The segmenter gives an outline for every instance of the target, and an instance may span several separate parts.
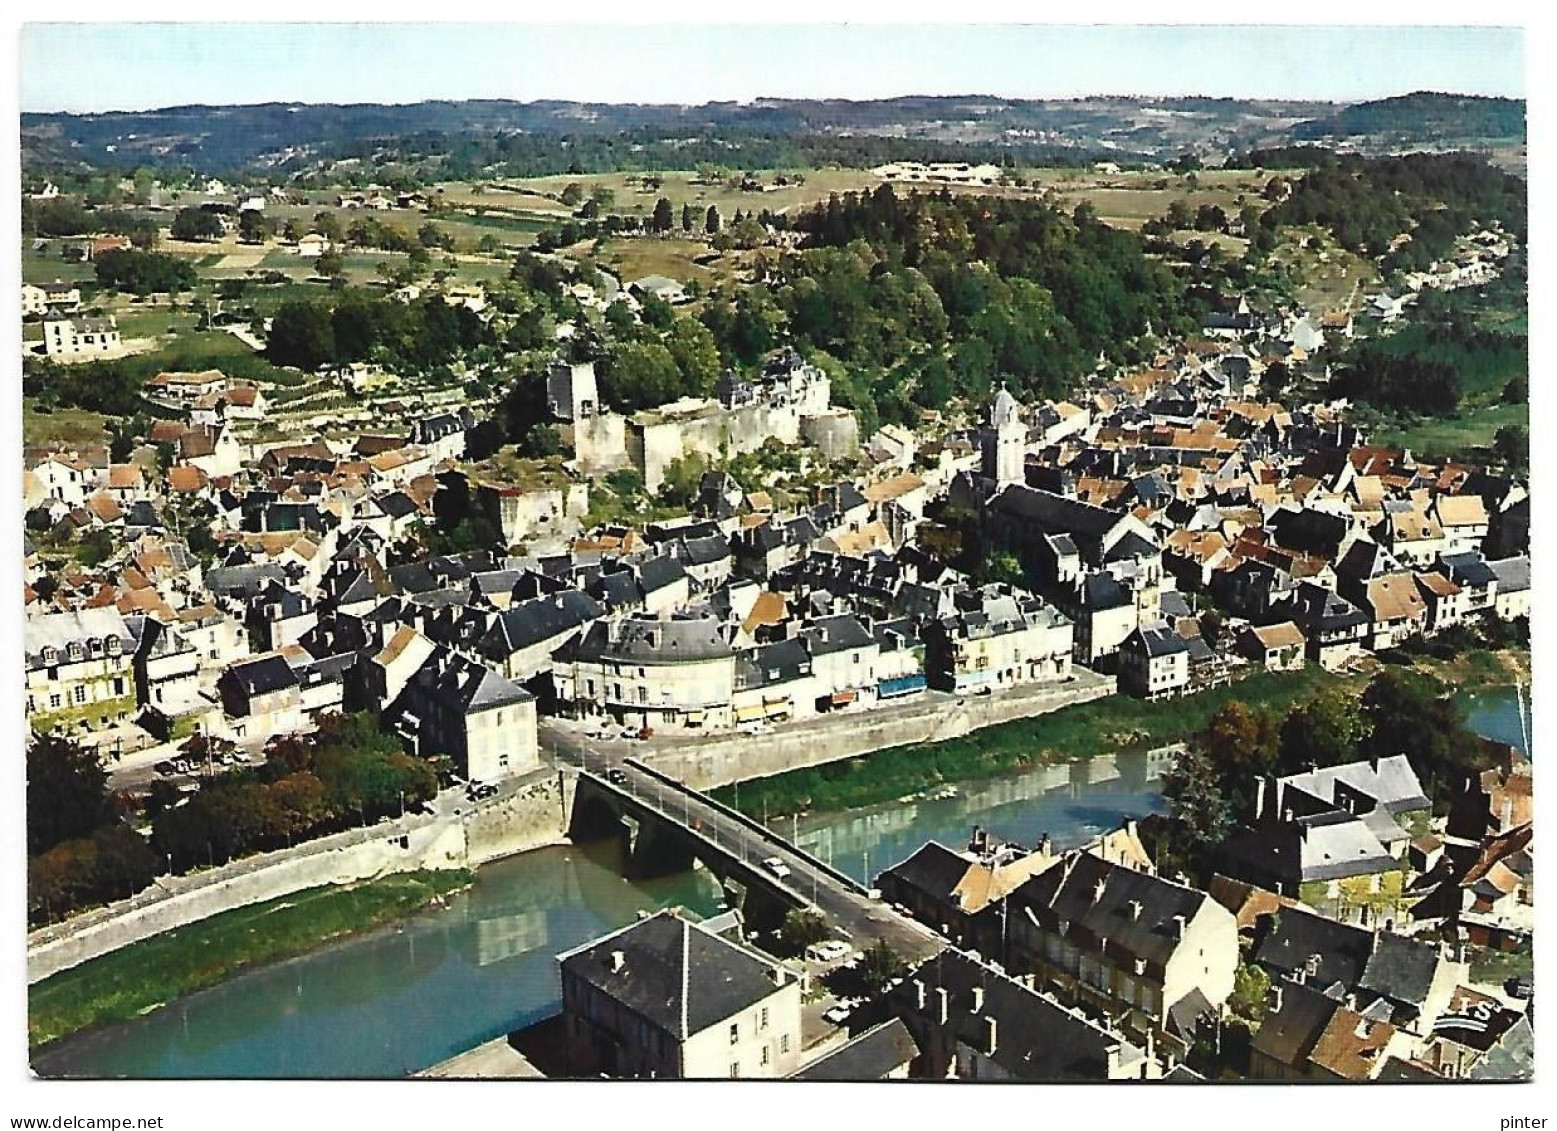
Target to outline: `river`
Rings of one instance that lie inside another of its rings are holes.
[[[1526,715],[1522,725],[1519,699],[1513,687],[1502,687],[1478,692],[1464,692],[1457,696],[1457,702],[1465,712],[1467,724],[1471,730],[1488,738],[1509,744],[1529,757],[1529,752],[1525,729],[1530,723],[1530,703],[1527,695],[1524,706]]]
[[[237,977],[136,1020],[68,1039],[36,1056],[33,1067],[43,1075],[106,1077],[398,1077],[430,1065],[556,1011],[559,1001],[555,954],[631,921],[638,911],[679,904],[708,915],[718,907],[718,885],[702,870],[643,884],[622,879],[620,847],[603,843],[542,849],[482,867],[473,886],[442,910],[419,913],[397,924]],[[781,823],[805,846],[859,879],[879,871],[933,838],[960,847],[976,822],[1007,838],[1033,844],[1044,831],[1064,847],[1127,818],[1159,811],[1163,802],[1156,781],[1166,759],[1137,754],[1053,767],[960,787],[955,798],[910,800]]]
[[[701,870],[646,883],[624,880],[620,847],[606,843],[540,849],[480,868],[475,884],[443,910],[422,912],[394,925],[240,976],[142,1018],[62,1041],[34,1059],[40,1074],[97,1077],[397,1077],[421,1069],[556,1011],[560,1000],[555,954],[631,921],[639,911],[679,904],[706,915],[718,908],[718,885]],[[1159,778],[1169,756],[1130,754],[958,785],[952,797],[903,799],[863,809],[774,822],[781,832],[856,879],[867,879],[932,839],[960,848],[974,824],[1030,846],[1047,832],[1059,848],[1075,845],[1125,819],[1162,811]],[[1524,748],[1512,688],[1461,697],[1473,730]]]

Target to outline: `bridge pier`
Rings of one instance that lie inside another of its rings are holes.
[[[675,874],[692,870],[697,862],[695,848],[690,838],[666,822],[657,820],[640,822],[629,816],[623,819],[629,828],[638,826],[629,843],[627,870],[631,878],[645,879]]]

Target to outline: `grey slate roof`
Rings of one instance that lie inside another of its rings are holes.
[[[741,690],[775,685],[802,677],[811,671],[811,658],[800,639],[786,639],[743,653],[738,659],[736,675],[736,687]]]
[[[296,685],[298,681],[295,672],[281,655],[271,655],[229,666],[223,677],[234,681],[250,696],[266,694]]]
[[[818,618],[802,630],[801,635],[811,655],[816,656],[869,647],[874,643],[872,636],[856,617],[846,615]]]
[[[1108,1078],[1109,1051],[1119,1049],[1121,1066],[1144,1065],[1144,1054],[1114,1031],[1092,1021],[963,952],[950,947],[918,967],[889,993],[889,1008],[915,1032],[938,1024],[934,1012],[939,990],[945,990],[948,1007],[947,1037],[984,1052],[991,1019],[999,1027],[993,1061],[1014,1079],[1039,1082],[1099,1082]],[[926,1006],[922,1011],[917,1005],[918,983],[926,988]],[[975,1010],[974,989],[982,990],[982,1001]]]
[[[564,973],[589,983],[653,1025],[681,1040],[719,1023],[773,994],[777,987],[770,972],[776,967],[746,948],[704,930],[669,909],[559,956]],[[619,951],[623,958],[620,972],[612,971],[612,954]]]
[[[1143,626],[1139,628],[1126,639],[1122,647],[1140,651],[1153,658],[1189,652],[1189,648],[1186,641],[1164,623],[1153,626]]]
[[[1340,922],[1300,908],[1282,908],[1266,920],[1265,929],[1255,946],[1254,961],[1281,976],[1305,970],[1312,956],[1319,956],[1315,972],[1307,977],[1310,983],[1325,986],[1338,982],[1347,987],[1358,986],[1372,952],[1372,934],[1365,929]]]
[[[1456,584],[1476,588],[1484,588],[1492,584],[1497,580],[1497,576],[1479,554],[1467,552],[1440,556],[1440,570]]]
[[[1521,555],[1487,562],[1487,566],[1497,578],[1499,593],[1504,594],[1527,591],[1531,588],[1531,562],[1528,556]]]
[[[516,604],[498,614],[492,627],[483,639],[484,651],[491,656],[500,653],[510,655],[525,648],[553,638],[603,616],[605,611],[598,602],[581,591],[569,589],[552,596],[540,597]]]
[[[1085,852],[1068,853],[1064,865],[1049,868],[1020,886],[1011,897],[1016,907],[1030,908],[1046,927],[1058,921],[1069,922],[1072,935],[1078,932],[1104,942],[1110,952],[1144,960],[1159,972],[1178,947],[1175,917],[1192,918],[1210,897],[1202,892],[1141,872],[1117,866]],[[1139,915],[1135,914],[1132,904],[1139,904]]]
[[[919,1050],[907,1028],[900,1019],[894,1018],[868,1030],[839,1047],[827,1053],[789,1078],[797,1080],[844,1082],[865,1082],[886,1079],[890,1073],[907,1065],[918,1055]]]
[[[907,858],[887,869],[883,874],[940,902],[948,902],[953,891],[963,880],[973,865],[967,858],[934,840],[927,842]]]

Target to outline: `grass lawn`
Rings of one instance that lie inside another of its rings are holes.
[[[1271,262],[1285,267],[1294,281],[1295,298],[1308,309],[1323,312],[1357,309],[1368,292],[1378,284],[1378,271],[1370,261],[1338,246],[1328,234],[1315,227],[1293,228],[1285,233],[1283,241],[1271,255]],[[1323,246],[1318,249],[1307,247],[1308,239],[1318,236]]]
[[[1118,694],[1028,719],[1014,720],[946,741],[894,747],[850,759],[742,782],[738,800],[733,786],[716,789],[712,795],[750,815],[766,813],[770,817],[812,811],[834,811],[881,803],[950,782],[991,778],[1036,765],[1083,760],[1104,753],[1130,749],[1148,749],[1183,740],[1204,729],[1214,712],[1232,700],[1282,714],[1293,705],[1330,689],[1343,689],[1359,694],[1371,677],[1373,664],[1355,675],[1337,675],[1311,664],[1298,673],[1257,672],[1225,687],[1154,703]],[[1463,688],[1509,684],[1515,671],[1528,671],[1529,651],[1482,651],[1446,663],[1419,658],[1410,666]]]
[[[1147,749],[1179,741],[1204,728],[1214,712],[1230,700],[1279,710],[1331,687],[1346,685],[1349,681],[1312,665],[1298,673],[1257,673],[1228,686],[1185,697],[1153,703],[1120,695],[1072,706],[1048,714],[992,726],[951,740],[889,748],[872,754],[741,783],[738,806],[749,814],[766,812],[770,817],[805,811],[831,811],[884,802],[945,783],[994,777],[1032,766],[1082,760],[1121,749]],[[734,803],[735,790],[724,786],[712,795],[727,803]]]
[[[61,972],[31,987],[28,994],[29,1045],[33,1048],[88,1027],[131,1019],[191,992],[224,981],[242,968],[299,954],[329,940],[376,926],[413,912],[437,897],[468,886],[473,876],[465,871],[407,873],[348,887],[315,888],[253,906],[237,909],[148,939]]]
[[[713,267],[705,267],[694,262],[695,258],[711,254],[712,249],[706,244],[690,239],[645,237],[602,240],[598,254],[591,253],[594,244],[586,242],[568,250],[568,254],[593,261],[617,274],[624,284],[649,275],[660,274],[683,282],[698,280],[707,284],[730,278],[733,273],[736,252],[721,256]]]
[[[22,282],[38,284],[58,280],[70,282],[96,282],[95,268],[89,263],[66,261],[58,255],[59,240],[54,242],[48,255],[41,255],[28,250],[22,254]]]
[[[1423,419],[1408,426],[1380,430],[1374,439],[1377,443],[1409,448],[1418,456],[1463,458],[1471,455],[1474,449],[1489,447],[1498,429],[1507,423],[1529,427],[1529,409],[1527,404],[1499,404],[1463,410],[1453,417]]]
[[[100,414],[77,408],[59,408],[47,413],[37,411],[33,398],[23,398],[23,440],[25,445],[76,444],[99,444],[108,442],[106,424],[109,418]]]
[[[1531,979],[1533,971],[1533,956],[1528,946],[1520,950],[1504,952],[1482,947],[1469,947],[1469,958],[1472,978],[1477,981],[1501,986],[1508,979],[1512,977]]]

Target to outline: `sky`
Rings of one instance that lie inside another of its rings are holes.
[[[908,94],[982,94],[1018,98],[1175,94],[1354,101],[1425,89],[1522,97],[1525,85],[1523,32],[1516,28],[1480,27],[1081,26],[679,25],[366,24],[102,23],[22,25],[20,108],[24,111],[95,111],[145,109],[192,103],[231,104],[277,101],[350,103],[482,98],[693,103],[773,97],[877,98]]]

